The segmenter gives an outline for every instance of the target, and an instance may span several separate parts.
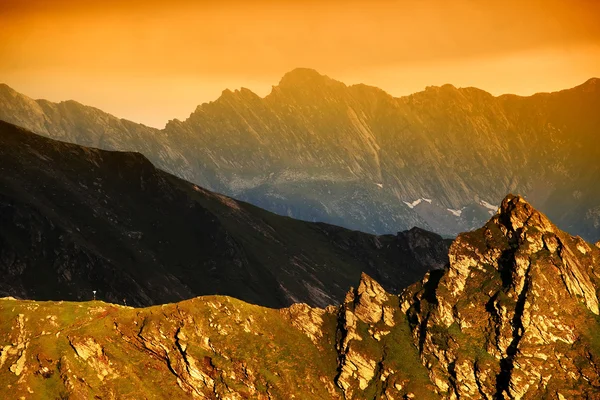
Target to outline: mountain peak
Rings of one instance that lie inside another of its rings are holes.
[[[390,295],[385,290],[378,282],[363,272],[357,289],[351,288],[347,295],[343,303],[352,308],[357,317],[361,320],[368,323],[376,323],[385,317],[383,305],[390,299]]]
[[[2,93],[17,94],[17,92],[8,85],[3,83],[0,83],[0,93]]]
[[[313,69],[307,68],[295,68],[285,74],[282,78],[279,83],[279,87],[293,87],[301,85],[319,85],[332,83],[337,81],[334,80],[325,75],[320,74],[319,72]]]
[[[429,372],[441,393],[453,393],[455,398],[483,398],[490,399],[543,398],[550,390],[571,393],[578,398],[598,398],[595,388],[589,387],[582,378],[572,374],[580,360],[596,358],[595,336],[599,312],[597,262],[600,252],[578,237],[573,237],[557,228],[521,196],[508,195],[503,201],[497,214],[481,229],[459,235],[451,247],[449,255],[450,265],[445,271],[429,274],[421,284],[409,288],[402,295],[402,309],[407,311],[412,324],[413,334],[420,345],[420,352],[427,357]],[[548,375],[557,382],[567,382],[563,388],[539,379]],[[595,361],[584,373],[589,376],[599,376]],[[555,369],[556,364],[570,367]]]
[[[533,226],[542,231],[553,231],[554,229],[552,224],[546,216],[538,211],[525,200],[522,196],[509,194],[503,200],[498,211],[497,218],[507,229],[513,232],[518,230],[526,226]]]
[[[485,265],[493,266],[500,274],[503,287],[513,287],[517,296],[525,289],[528,277],[537,276],[535,270],[544,271],[543,275],[548,277],[550,273],[559,275],[565,287],[560,290],[557,286],[551,289],[557,293],[562,290],[569,294],[560,294],[559,298],[568,296],[582,300],[590,311],[599,315],[598,301],[591,278],[594,260],[587,255],[593,254],[595,250],[581,238],[572,236],[555,227],[547,217],[532,206],[521,196],[509,195],[503,200],[498,212],[482,229],[459,235],[451,247],[449,255],[450,263],[450,276],[453,280],[450,292],[454,297],[465,291],[472,269]]]
[[[357,295],[361,296],[365,295],[371,299],[385,297],[387,294],[384,288],[375,280],[365,273],[363,272],[361,275],[360,282],[357,291]]]
[[[586,92],[595,92],[600,90],[600,79],[598,78],[592,77],[580,85],[575,88],[578,88]]]

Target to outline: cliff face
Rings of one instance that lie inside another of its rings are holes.
[[[599,396],[600,382],[598,335],[598,302],[600,275],[600,253],[598,248],[558,230],[550,221],[521,198],[509,196],[502,203],[500,212],[479,230],[459,236],[450,249],[450,267],[444,274],[432,273],[426,279],[403,294],[402,306],[411,322],[414,340],[419,346],[422,360],[439,392],[450,398],[521,399],[562,398],[595,398]]]
[[[522,192],[561,227],[593,241],[600,239],[599,147],[596,142],[600,121],[600,80],[593,79],[573,89],[525,97],[508,95],[496,97],[476,88],[432,87],[410,96],[395,98],[376,88],[361,85],[349,86],[307,69],[297,69],[285,75],[269,95],[261,99],[249,90],[225,91],[216,101],[198,106],[186,121],[171,121],[162,132],[117,119],[100,111],[71,102],[57,104],[32,100],[5,87],[0,89],[0,118],[48,136],[109,149],[140,151],[159,167],[202,186],[249,202],[280,214],[311,221],[323,221],[368,232],[387,233],[418,226],[451,236],[481,226],[495,211],[506,192]]]
[[[211,296],[145,309],[134,309],[98,302],[76,303],[0,300],[0,383],[18,397],[101,398],[135,399],[142,397],[229,399],[540,399],[598,398],[600,394],[598,294],[600,249],[557,229],[548,219],[519,197],[509,196],[502,203],[501,209],[481,230],[460,235],[450,249],[450,267],[429,273],[423,281],[412,286],[399,296],[389,294],[374,280],[363,274],[357,288],[350,290],[341,306],[322,309],[299,304],[280,310],[261,308],[228,297]]]
[[[342,302],[348,287],[365,271],[384,282],[387,290],[395,293],[418,280],[429,268],[442,268],[447,262],[448,241],[435,234],[417,229],[395,235],[374,236],[323,224],[309,223],[275,215],[250,205],[206,190],[157,169],[141,154],[110,152],[59,142],[38,136],[0,121],[0,295],[41,300],[89,300],[96,289],[99,299],[117,303],[141,306],[177,301],[201,295],[225,294],[256,304],[282,308],[298,301],[321,307]]]

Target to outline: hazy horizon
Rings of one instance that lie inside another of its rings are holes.
[[[348,85],[362,83],[378,87],[397,97],[448,83],[458,87],[476,87],[496,95],[511,93],[521,95],[555,91],[576,86],[590,78],[600,76],[600,25],[595,22],[600,10],[600,2],[578,0],[573,2],[545,1],[482,3],[465,0],[449,3],[439,0],[418,2],[378,0],[369,3],[332,1],[320,2],[226,1],[222,2],[174,0],[168,4],[153,1],[107,2],[92,1],[81,4],[72,0],[60,0],[53,2],[4,0],[0,20],[4,29],[0,31],[0,81],[31,97],[59,101],[71,99],[99,108],[116,116],[160,128],[171,118],[186,119],[198,104],[215,100],[224,89],[247,88],[264,97],[286,72],[298,67],[308,67]]]

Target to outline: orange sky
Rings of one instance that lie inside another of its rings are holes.
[[[426,86],[451,83],[457,86],[476,86],[495,94],[508,93],[528,94],[572,87],[600,73],[600,0],[543,1],[428,0],[416,1],[373,0],[369,1],[250,1],[150,1],[0,0],[0,81],[31,97],[53,100],[75,99],[121,117],[159,127],[172,118],[186,118],[198,104],[216,99],[224,88],[247,87],[264,96],[284,73],[296,67],[309,67],[347,83],[368,83],[399,96],[421,90]]]

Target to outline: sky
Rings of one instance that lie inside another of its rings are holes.
[[[126,1],[104,0],[0,0],[0,81],[31,97],[59,101],[71,99],[94,106],[117,116],[161,128],[172,118],[185,119],[199,104],[217,99],[224,89],[248,88],[262,96],[267,95],[285,73],[297,67],[308,67],[348,84],[363,83],[379,87],[396,96],[408,95],[429,86],[450,83],[458,87],[475,86],[495,94],[512,93],[524,95],[573,87],[600,75],[600,0],[545,1],[439,0],[402,1],[384,0],[357,1],[347,0],[244,0],[164,1],[144,0]]]

